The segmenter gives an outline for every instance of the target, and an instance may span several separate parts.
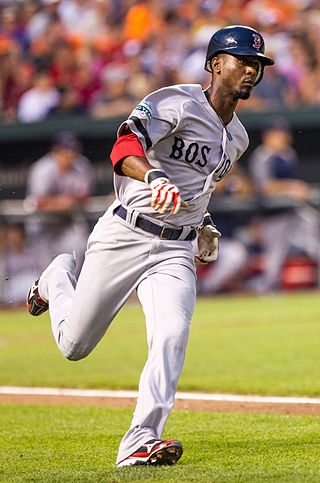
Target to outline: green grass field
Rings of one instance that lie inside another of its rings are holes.
[[[223,298],[199,300],[192,325],[184,370],[178,389],[251,394],[298,395],[320,396],[320,312],[319,293],[310,293],[265,297]],[[146,348],[144,319],[140,305],[132,304],[124,308],[117,317],[109,331],[91,355],[82,361],[74,362],[66,361],[57,348],[51,333],[49,318],[47,314],[40,317],[31,317],[24,311],[0,312],[0,385],[44,386],[135,389],[146,357]]]
[[[320,419],[314,416],[289,416],[254,414],[229,414],[189,412],[173,412],[168,421],[165,436],[182,439],[184,446],[184,456],[175,467],[155,468],[133,468],[115,469],[114,464],[118,444],[132,417],[132,410],[86,407],[23,406],[17,405],[0,405],[0,482],[99,482],[137,481],[202,482],[320,482]],[[252,394],[295,395],[320,396],[320,315],[319,292],[264,297],[222,298],[199,300],[191,331],[186,361],[179,389]],[[32,318],[23,311],[0,311],[0,385],[118,388],[137,388],[139,375],[146,357],[145,331],[142,312],[138,305],[130,304],[120,313],[107,335],[88,358],[77,363],[66,361],[55,346],[47,316]]]
[[[1,406],[0,421],[1,450],[0,455],[0,481],[7,482],[132,482],[136,481],[203,482],[318,482],[320,478],[320,421],[315,417],[264,415],[251,415],[178,412],[172,414],[168,422],[167,435],[177,434],[184,444],[184,455],[175,467],[152,468],[140,467],[118,469],[114,468],[117,446],[131,419],[131,411],[127,410],[85,407]]]

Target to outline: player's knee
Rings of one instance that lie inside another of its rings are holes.
[[[70,361],[78,361],[86,357],[89,354],[76,353],[72,352],[70,353],[64,354],[66,358]]]
[[[63,348],[62,351],[63,355],[69,360],[72,361],[77,361],[82,359],[86,357],[90,354],[91,350],[92,349],[79,343],[71,343],[73,344],[68,344],[68,347]]]

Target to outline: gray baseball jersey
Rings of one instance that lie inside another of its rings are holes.
[[[241,156],[248,146],[248,134],[235,113],[226,130],[221,120],[209,104],[200,85],[194,84],[183,84],[160,89],[150,94],[134,109],[128,119],[119,127],[119,136],[127,125],[133,133],[137,135],[145,151],[146,157],[153,166],[164,171],[173,183],[179,187],[183,201],[189,202],[188,208],[181,208],[180,212],[174,216],[170,214],[161,215],[150,207],[150,189],[145,183],[126,177],[115,175],[115,190],[118,198],[122,204],[173,225],[188,225],[195,226],[200,225],[216,183],[226,175],[235,161]]]

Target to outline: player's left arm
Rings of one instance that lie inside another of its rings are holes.
[[[198,252],[195,258],[196,262],[200,264],[206,264],[217,259],[218,255],[219,247],[219,239],[221,236],[221,234],[214,223],[209,212],[206,212],[204,216],[203,223],[199,228],[198,243]]]

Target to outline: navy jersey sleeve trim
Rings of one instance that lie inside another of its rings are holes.
[[[133,121],[137,130],[142,134],[145,140],[146,145],[146,149],[147,149],[151,148],[152,144],[152,142],[148,134],[141,121],[138,117],[134,116],[131,116],[129,119]]]

